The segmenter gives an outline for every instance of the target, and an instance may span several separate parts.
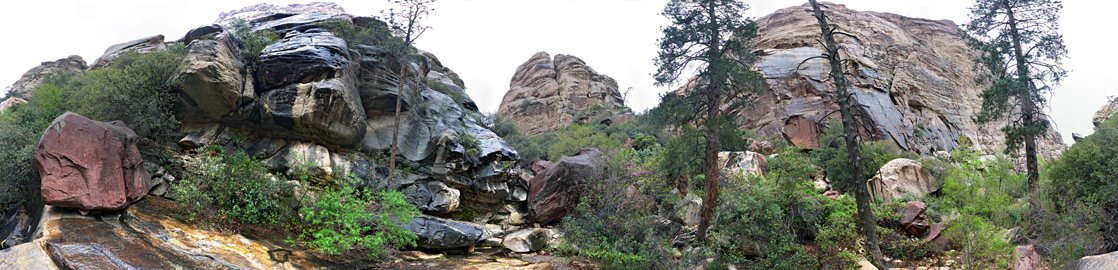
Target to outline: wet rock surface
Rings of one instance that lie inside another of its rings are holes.
[[[521,253],[535,252],[536,251],[542,250],[547,247],[555,233],[554,230],[542,228],[527,228],[508,233],[504,238],[502,244],[504,247],[514,252]]]
[[[485,229],[483,225],[468,222],[464,222],[424,215],[416,218],[403,226],[403,228],[414,233],[418,236],[417,243],[418,247],[424,249],[433,249],[440,250],[470,248],[479,243],[486,236]]]
[[[142,159],[136,145],[139,139],[137,135],[118,121],[109,123],[94,121],[79,115],[67,112],[55,119],[42,136],[35,152],[36,166],[42,179],[42,192],[44,204],[87,210],[120,210],[147,194],[151,187],[150,176],[141,166]]]

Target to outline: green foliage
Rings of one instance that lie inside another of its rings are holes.
[[[279,41],[279,37],[275,32],[268,30],[253,31],[252,26],[242,18],[235,18],[232,22],[233,32],[235,36],[239,38],[242,42],[240,52],[246,59],[250,66],[254,64],[266,47]]]
[[[918,238],[909,238],[896,231],[891,230],[879,227],[877,231],[880,232],[881,248],[883,254],[892,258],[898,258],[907,261],[919,260],[937,254],[932,246],[928,244],[928,241]]]
[[[1003,239],[1004,231],[981,216],[967,213],[963,213],[948,225],[944,232],[948,238],[949,242],[956,244],[961,256],[963,267],[967,269],[975,269],[986,268],[1008,260],[1014,246]]]
[[[455,91],[451,89],[445,84],[438,80],[433,78],[427,78],[425,81],[425,85],[429,88],[437,92],[442,93],[450,97],[457,104],[461,104],[465,102],[465,98],[463,94],[459,91]]]
[[[15,106],[6,110],[0,114],[0,158],[6,162],[0,162],[0,210],[7,210],[11,206],[22,203],[38,192],[37,185],[39,176],[34,163],[34,151],[43,132],[55,118],[65,111],[62,90],[54,81],[48,81],[31,91],[28,103]]]
[[[352,24],[349,20],[338,18],[319,23],[319,26],[333,33],[337,36],[345,40],[350,48],[356,48],[357,45],[366,45],[375,46],[383,51],[385,55],[377,58],[382,61],[394,61],[405,55],[409,52],[408,47],[401,38],[394,37],[387,25],[374,23],[368,27],[362,27]]]
[[[1025,209],[1024,200],[1017,199],[1026,194],[1025,176],[1013,171],[1013,166],[1004,158],[987,162],[977,159],[978,152],[964,145],[952,152],[953,158],[960,165],[951,169],[942,188],[944,208],[958,213],[958,217],[951,221],[944,232],[951,243],[956,244],[966,268],[977,268],[990,266],[1006,261],[1012,245],[1005,240],[1003,228],[1016,226],[1022,222],[1023,216],[1021,209]]]
[[[605,269],[663,269],[673,267],[665,262],[670,261],[669,242],[673,236],[657,230],[658,226],[654,202],[666,197],[668,188],[659,180],[659,176],[650,170],[649,153],[642,154],[630,148],[620,148],[608,152],[604,174],[599,177],[593,177],[584,180],[580,191],[582,195],[578,204],[572,213],[565,217],[560,226],[564,232],[565,242],[577,245],[580,254],[598,263]]]
[[[731,185],[724,186],[720,195],[720,204],[712,221],[713,229],[710,233],[712,244],[722,258],[734,263],[746,262],[753,253],[760,254],[759,263],[762,269],[798,269],[817,267],[818,262],[794,241],[798,238],[806,238],[806,234],[813,228],[815,222],[808,220],[814,217],[823,215],[822,208],[816,200],[805,194],[815,193],[806,189],[794,190],[782,189],[777,180],[765,180],[753,175],[748,179],[730,179]]]
[[[467,154],[472,157],[480,157],[482,149],[481,141],[477,137],[473,135],[468,132],[464,132],[460,134],[459,139],[460,144],[465,148]]]
[[[851,196],[843,196],[836,200],[828,203],[824,205],[828,213],[820,222],[817,226],[819,232],[815,240],[826,253],[830,254],[834,254],[843,249],[851,249],[856,242],[858,234],[856,219],[857,209],[854,200]]]
[[[177,69],[185,54],[184,47],[180,45],[173,45],[166,50],[144,53],[126,52],[117,57],[109,67],[67,77],[63,85],[68,109],[74,112],[98,121],[121,120],[140,136],[167,141],[179,124],[175,117],[172,109],[177,99],[176,88],[181,87],[181,81],[170,79],[177,73]]]
[[[272,180],[273,176],[267,173],[267,166],[261,161],[239,151],[235,153],[225,154],[223,147],[209,147],[196,160],[188,161],[182,180],[171,187],[172,195],[182,207],[184,217],[189,220],[201,220],[207,222],[225,222],[229,221],[257,225],[266,225],[285,224],[294,218],[294,206],[296,202],[291,186],[280,181]]]
[[[356,249],[364,250],[369,258],[375,259],[385,254],[387,250],[415,246],[416,235],[398,225],[402,221],[410,220],[418,216],[419,211],[415,206],[405,201],[403,193],[395,191],[383,191],[374,194],[370,191],[357,189],[353,187],[359,180],[351,174],[344,179],[343,183],[325,188],[315,200],[304,196],[304,206],[298,211],[308,223],[308,229],[300,236],[311,241],[307,245],[324,254],[338,254]]]
[[[837,190],[850,193],[857,183],[864,183],[865,178],[857,181],[851,179],[851,173],[847,168],[847,150],[845,141],[841,137],[843,128],[841,122],[833,120],[828,124],[823,135],[820,139],[820,146],[812,151],[812,156],[818,160],[820,167],[824,168],[832,186]],[[865,177],[869,177],[876,173],[882,165],[896,158],[915,158],[912,154],[902,152],[892,141],[877,141],[876,142],[864,143],[860,145],[860,156],[863,173]]]

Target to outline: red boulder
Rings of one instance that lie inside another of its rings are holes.
[[[557,221],[567,214],[579,201],[578,187],[584,180],[593,177],[599,177],[603,170],[602,165],[605,156],[599,150],[592,148],[584,148],[579,151],[577,155],[562,157],[558,162],[551,164],[545,169],[537,173],[529,183],[529,204],[532,215],[532,221],[541,224],[546,224]]]
[[[55,119],[42,136],[35,152],[36,165],[42,180],[41,189],[44,203],[49,205],[88,210],[120,210],[143,197],[151,189],[150,176],[141,166],[142,160],[136,145],[139,136],[119,121],[107,123],[92,120],[80,115],[68,112]]]
[[[929,227],[926,215],[926,207],[923,202],[915,201],[910,201],[905,203],[905,208],[900,221],[905,232],[910,235],[922,235],[928,231]]]

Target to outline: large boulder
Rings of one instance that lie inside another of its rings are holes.
[[[570,212],[574,205],[578,203],[579,197],[579,186],[585,179],[600,177],[603,172],[603,166],[604,154],[595,148],[583,148],[576,155],[563,157],[558,161],[536,175],[529,183],[529,198],[532,221],[541,224],[546,224],[557,221]]]
[[[41,189],[44,203],[50,205],[87,210],[119,210],[142,198],[151,188],[150,177],[141,165],[142,159],[136,145],[139,139],[135,133],[118,120],[110,123],[94,121],[80,115],[68,112],[55,119],[42,136],[35,152],[36,166],[42,179]]]
[[[763,177],[768,165],[766,157],[756,152],[747,151],[745,152],[718,152],[718,158],[719,166],[722,171],[721,173],[725,175],[731,173],[740,174],[744,176],[751,175],[755,175]]]
[[[542,228],[526,228],[507,234],[502,241],[504,247],[514,252],[521,253],[535,252],[546,248],[555,233],[554,230]]]
[[[140,53],[144,53],[167,49],[163,34],[142,38],[131,41],[113,45],[108,48],[101,57],[95,60],[89,68],[92,70],[108,67],[121,53],[132,51]]]
[[[911,201],[905,203],[900,222],[903,229],[908,235],[913,235],[918,236],[922,235],[928,231],[929,226],[926,214],[926,207],[924,203],[919,201]]]
[[[418,238],[416,241],[417,247],[425,249],[436,249],[440,250],[466,248],[472,247],[480,241],[489,236],[486,231],[484,226],[474,223],[457,221],[441,218],[423,215],[414,219],[403,225],[403,228],[415,234]]]
[[[332,78],[344,68],[350,64],[348,47],[345,41],[328,32],[299,34],[268,46],[260,54],[255,75],[258,83],[257,90],[266,91],[297,83],[304,83],[324,78]]]
[[[1065,269],[1070,270],[1095,270],[1118,269],[1118,251],[1114,252],[1098,255],[1084,257],[1069,264]]]
[[[875,176],[867,181],[866,185],[872,198],[886,200],[899,199],[908,194],[920,196],[939,190],[939,187],[936,182],[928,172],[922,170],[921,165],[918,161],[904,158],[899,158],[891,161],[882,166]]]
[[[189,44],[186,48],[186,54],[174,78],[182,80],[182,92],[176,111],[178,119],[185,122],[216,122],[237,109],[241,104],[252,101],[255,97],[251,82],[247,81],[243,71],[244,65],[238,58],[239,53],[232,41],[231,36],[226,35],[216,40],[198,40]]]
[[[689,194],[677,203],[674,208],[671,218],[671,220],[687,226],[694,226],[699,224],[701,216],[702,198],[694,194]]]
[[[12,85],[8,92],[12,97],[22,97],[27,98],[29,92],[40,85],[47,80],[50,76],[57,75],[71,74],[81,72],[88,68],[86,63],[79,55],[73,55],[66,58],[59,59],[55,61],[46,61],[24,73],[19,80]]]
[[[1041,261],[1041,257],[1034,247],[1035,246],[1031,245],[1020,245],[1015,247],[1013,255],[1014,255],[1015,261],[1013,270],[1029,270],[1038,269]]]
[[[405,187],[402,192],[405,196],[406,201],[415,205],[421,210],[426,212],[445,213],[451,212],[457,209],[460,203],[459,199],[460,195],[460,191],[449,187],[443,183],[438,181],[425,181]]]
[[[623,114],[629,110],[624,104],[623,98],[616,81],[608,76],[597,73],[582,60],[575,56],[558,54],[553,59],[547,52],[538,52],[527,61],[518,67],[510,82],[510,88],[503,98],[498,111],[500,116],[512,120],[522,133],[533,135],[557,129],[583,119],[579,118],[589,116],[585,111],[593,107],[619,111]]]

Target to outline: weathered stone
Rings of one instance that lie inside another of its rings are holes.
[[[1040,256],[1033,245],[1020,245],[1014,248],[1014,270],[1029,270],[1038,269],[1041,261]]]
[[[522,133],[529,135],[535,135],[562,127],[583,119],[577,118],[591,116],[583,112],[596,106],[609,110],[628,111],[615,80],[608,76],[599,74],[591,68],[582,60],[574,56],[558,54],[552,59],[547,52],[538,52],[526,62],[518,67],[510,82],[510,89],[503,98],[498,113],[503,117],[512,120]]]
[[[460,203],[459,201],[460,191],[449,187],[438,181],[429,181],[414,184],[404,188],[402,192],[405,196],[406,201],[415,205],[421,210],[426,212],[443,213],[448,213],[457,209]]]
[[[226,25],[234,19],[239,18],[249,21],[267,21],[276,20],[277,15],[284,17],[288,17],[295,14],[306,13],[331,14],[346,14],[345,10],[341,6],[331,2],[316,2],[312,3],[302,4],[278,5],[265,3],[261,3],[244,7],[240,9],[221,13],[215,21],[215,23]]]
[[[949,244],[947,235],[943,234],[943,232],[947,226],[947,222],[943,221],[938,223],[934,225],[929,229],[928,234],[924,238],[924,240],[929,242],[931,246],[941,251],[945,250]]]
[[[1095,270],[1114,269],[1118,269],[1118,251],[1114,252],[1098,255],[1084,257],[1071,263],[1064,269],[1073,270]]]
[[[246,82],[243,72],[244,65],[238,58],[238,52],[229,35],[216,40],[200,40],[190,43],[186,48],[186,54],[174,78],[182,81],[182,93],[176,107],[176,115],[179,120],[185,122],[206,122],[215,123],[236,110],[238,106],[252,101],[255,97],[255,92],[250,88],[246,89]]]
[[[1094,127],[1098,127],[1105,121],[1111,117],[1116,113],[1118,113],[1118,99],[1112,99],[1112,100],[1099,109],[1093,116],[1092,121]]]
[[[146,53],[165,49],[168,47],[164,42],[164,35],[156,35],[110,46],[104,53],[104,54],[93,62],[89,69],[93,70],[108,67],[116,57],[125,52],[134,51],[140,53]]]
[[[902,158],[898,158],[891,161],[882,166],[878,172],[874,177],[867,181],[867,188],[871,196],[876,199],[887,200],[898,199],[903,197],[907,194],[922,196],[940,189],[930,174],[922,170],[919,162],[914,160]]]
[[[485,235],[484,226],[475,223],[463,222],[429,216],[423,215],[414,219],[403,225],[403,228],[412,232],[418,236],[416,243],[419,248],[430,249],[454,249],[471,247],[481,241]]]
[[[14,97],[20,97],[27,98],[30,91],[44,83],[50,76],[57,75],[71,74],[81,72],[88,68],[85,61],[79,55],[73,55],[66,58],[59,59],[53,62],[47,61],[29,70],[22,75],[20,79],[15,82],[7,92]]]
[[[344,68],[350,65],[349,54],[346,42],[330,33],[307,33],[293,36],[282,41],[268,46],[262,51],[258,61],[258,66],[255,72],[257,91],[262,92],[287,86],[291,84],[306,83],[324,78],[332,78]]]
[[[25,270],[51,270],[60,268],[53,263],[49,254],[41,247],[41,243],[35,242],[29,242],[6,249],[0,251],[0,269]]]
[[[744,176],[751,175],[756,175],[763,178],[768,165],[766,157],[758,153],[746,151],[747,152],[718,152],[718,158],[719,166],[722,170],[722,174],[727,175],[731,173],[740,174]]]
[[[118,121],[107,123],[94,121],[76,114],[67,112],[55,119],[43,135],[35,152],[36,166],[42,179],[42,191],[44,203],[51,205],[88,210],[119,210],[138,200],[149,191],[151,187],[149,174],[141,167],[142,159],[136,145],[139,139],[133,132]]]
[[[514,252],[521,253],[535,252],[546,248],[554,233],[551,229],[537,228],[528,228],[512,232],[505,236],[503,242],[504,247]]]
[[[14,106],[26,103],[27,101],[21,98],[16,97],[12,97],[12,98],[7,99],[2,102],[0,102],[0,112],[2,112]]]
[[[909,235],[913,235],[920,236],[927,232],[929,228],[926,215],[926,207],[923,202],[915,201],[909,201],[904,204],[904,208],[901,217],[900,222],[905,232]]]
[[[568,213],[579,200],[578,187],[584,179],[595,177],[603,172],[602,166],[604,155],[599,150],[592,148],[583,148],[576,155],[563,157],[557,162],[535,176],[529,183],[529,200],[532,219],[535,223],[546,224],[557,221]]]
[[[675,209],[671,217],[672,221],[678,222],[686,226],[693,226],[698,224],[700,220],[702,202],[703,200],[697,195],[691,194],[679,201],[675,207]]]
[[[187,32],[182,39],[182,44],[190,45],[193,41],[198,40],[208,35],[215,35],[220,33],[224,31],[221,25],[215,24],[210,24],[193,29]]]
[[[250,115],[249,122],[259,123],[259,129],[276,137],[301,140],[312,140],[317,143],[327,145],[348,146],[356,144],[365,133],[365,118],[357,102],[358,98],[351,80],[347,75],[337,78],[316,82],[293,84],[286,87],[262,93],[252,109],[253,114],[259,114],[259,119]]]

